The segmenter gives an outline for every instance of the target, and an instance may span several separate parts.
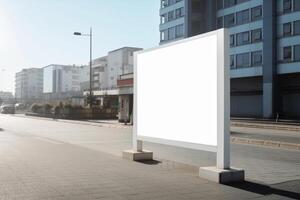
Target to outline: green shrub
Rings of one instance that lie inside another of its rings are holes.
[[[74,107],[70,104],[65,104],[63,107],[64,110],[72,110],[73,108]]]
[[[52,105],[48,104],[44,104],[43,107],[44,114],[51,114]]]
[[[34,113],[40,113],[41,111],[42,106],[37,104],[33,104],[31,107],[31,111]]]

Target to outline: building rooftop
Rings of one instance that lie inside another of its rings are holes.
[[[136,47],[124,47],[117,49],[107,52],[110,53],[122,50],[127,49],[131,49],[142,50],[142,48]]]

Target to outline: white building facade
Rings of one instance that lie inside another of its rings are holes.
[[[92,65],[92,84],[93,90],[99,90],[107,88],[108,86],[107,65],[107,56],[105,56],[103,57],[97,58],[93,60]]]
[[[139,51],[143,49],[140,48],[130,47],[125,47],[112,51],[109,52],[107,58],[108,67],[107,68],[107,77],[108,75],[107,86],[110,90],[111,89],[117,88],[117,81],[120,75],[126,74],[133,73],[133,54],[135,51]]]
[[[10,92],[0,91],[0,104],[3,103],[5,103],[13,101],[14,97],[12,93]]]
[[[43,93],[61,93],[74,92],[81,91],[81,87],[80,83],[88,80],[89,76],[88,68],[86,66],[64,65],[60,65],[52,64],[43,68],[43,75],[44,79],[43,86]]]
[[[39,68],[31,68],[27,69],[24,69],[16,74],[15,79],[15,97],[17,101],[22,102],[27,102],[29,103],[34,102],[41,99],[43,91],[43,70]]]

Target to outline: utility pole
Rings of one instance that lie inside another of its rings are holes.
[[[90,82],[89,97],[90,102],[89,107],[92,108],[93,90],[92,92],[92,27],[90,27],[90,33],[88,34],[83,34],[80,32],[74,32],[74,35],[81,36],[86,36],[90,37],[90,60],[89,64],[90,70]]]

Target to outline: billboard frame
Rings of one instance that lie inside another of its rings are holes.
[[[134,52],[134,95],[133,118],[133,150],[137,152],[143,152],[143,141],[144,141],[187,148],[208,151],[217,153],[217,159],[216,161],[218,169],[230,169],[230,135],[229,131],[230,127],[230,69],[226,66],[229,66],[229,34],[227,29],[218,29],[220,30],[213,31],[203,34],[163,45],[145,50]],[[137,57],[139,54],[151,51],[158,49],[164,48],[210,36],[215,35],[217,36],[217,107],[217,146],[213,146],[186,142],[141,136],[138,135],[137,130],[138,123],[137,114],[137,89],[138,85],[137,62]]]

